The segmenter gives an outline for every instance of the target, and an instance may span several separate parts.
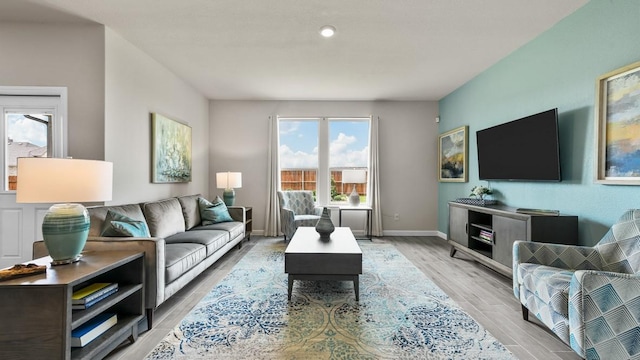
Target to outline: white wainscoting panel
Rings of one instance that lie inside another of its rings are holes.
[[[2,245],[0,245],[2,259],[13,259],[20,258],[22,251],[21,238],[22,240],[22,209],[0,209],[0,236],[2,239]]]
[[[22,258],[23,248],[22,244],[23,230],[23,210],[14,208],[1,208],[0,213],[0,265],[4,265],[6,262],[10,266],[18,262]]]
[[[32,250],[33,242],[42,239],[42,221],[51,204],[17,204],[15,201],[15,194],[11,193],[0,194],[0,268],[4,268],[12,266],[18,263],[29,262],[32,258]]]

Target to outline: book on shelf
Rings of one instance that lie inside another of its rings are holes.
[[[98,302],[106,298],[119,290],[115,287],[108,291],[103,293],[99,296],[95,297],[89,301],[86,302],[81,304],[72,304],[72,310],[83,310],[88,308],[92,306]]]
[[[478,237],[482,239],[487,241],[492,242],[493,233],[489,231],[485,230],[480,230],[479,235]]]
[[[93,300],[101,296],[106,293],[110,292],[118,288],[118,283],[94,283],[74,292],[72,295],[72,304],[84,304]]]
[[[113,313],[102,313],[82,325],[71,332],[71,347],[83,347],[115,325],[117,324],[117,314]]]

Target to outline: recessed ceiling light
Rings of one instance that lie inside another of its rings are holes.
[[[326,25],[320,28],[320,33],[323,37],[328,38],[329,38],[335,35],[336,29],[334,26],[328,25]]]

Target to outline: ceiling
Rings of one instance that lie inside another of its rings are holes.
[[[59,22],[96,22],[107,26],[193,86],[210,99],[313,100],[439,100],[585,4],[588,0],[304,0],[1,0],[0,5],[0,21]],[[321,38],[319,28],[328,24],[335,26],[338,33],[331,39]]]

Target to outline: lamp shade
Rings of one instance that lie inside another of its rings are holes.
[[[113,164],[109,162],[93,160],[50,158],[18,158],[18,180],[16,198],[17,203],[62,203],[107,201],[112,200]]]
[[[349,184],[362,183],[366,183],[366,170],[354,169],[352,170],[343,170],[342,173],[342,183]]]
[[[239,172],[220,172],[216,174],[216,185],[218,189],[227,189],[242,188],[242,174]]]
[[[52,265],[68,264],[79,260],[89,232],[90,220],[87,209],[79,202],[94,202],[112,200],[112,182],[113,164],[109,162],[89,160],[50,158],[18,158],[18,183],[16,197],[17,203],[64,203],[51,206],[44,217],[42,225],[42,235],[49,254],[53,260]]]

